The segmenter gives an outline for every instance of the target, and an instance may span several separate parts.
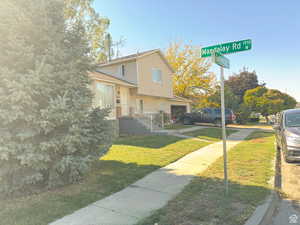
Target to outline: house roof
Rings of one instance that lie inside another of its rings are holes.
[[[174,98],[172,98],[172,100],[182,102],[187,102],[191,103],[192,101],[193,100],[189,100],[189,99],[178,96],[174,96]]]
[[[140,52],[138,52],[134,54],[132,54],[125,56],[110,60],[109,62],[100,64],[99,66],[102,67],[100,66],[105,66],[117,63],[131,60],[135,59],[140,56],[142,56],[146,54],[153,53],[157,51],[159,51],[159,49],[155,49],[146,51]]]
[[[109,62],[98,65],[101,69],[101,67],[105,67],[107,66],[116,64],[133,60],[156,53],[158,53],[169,68],[172,72],[174,72],[173,68],[171,66],[168,62],[164,55],[161,51],[160,49],[152,49],[154,50],[150,50],[142,52],[138,52],[135,54],[128,55],[123,57],[117,58],[110,61]]]
[[[133,83],[127,81],[113,76],[107,73],[100,71],[97,71],[93,72],[89,72],[91,79],[96,80],[107,82],[115,84],[118,84],[123,86],[132,87],[137,87],[137,85]]]

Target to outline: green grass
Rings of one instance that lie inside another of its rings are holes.
[[[203,128],[203,129],[195,131],[183,133],[186,135],[203,139],[211,141],[220,141],[222,138],[222,129],[220,128]],[[227,136],[236,132],[238,132],[238,130],[232,129],[226,129],[226,132]]]
[[[92,170],[81,183],[67,186],[65,187],[26,197],[9,200],[4,200],[0,201],[0,225],[45,225],[76,210],[122,189],[156,169],[166,165],[180,158],[189,153],[207,145],[209,143],[187,139],[181,139],[176,137],[166,136],[138,136],[132,137],[121,138],[117,140],[108,153],[95,164]]]
[[[203,224],[242,225],[249,218],[255,209],[266,197],[269,193],[271,188],[268,181],[274,174],[274,166],[272,161],[275,156],[274,139],[273,134],[266,132],[255,132],[247,138],[247,140],[237,145],[229,152],[228,157],[229,191],[229,195],[225,196],[224,192],[223,171],[223,159],[221,158],[214,163],[205,171],[197,176],[176,198],[172,200],[163,208],[153,213],[153,215],[139,222],[139,225],[152,225],[155,223],[166,225],[183,224]]]
[[[266,129],[272,130],[272,125],[267,124],[265,123],[261,123],[249,122],[245,124],[231,124],[227,125],[227,127],[232,128],[251,128]]]
[[[167,125],[166,124],[165,129],[174,130],[176,130],[188,128],[195,127],[194,125],[190,125],[176,124],[169,124],[171,125]]]

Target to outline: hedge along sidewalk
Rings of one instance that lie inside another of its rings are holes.
[[[271,189],[270,179],[274,174],[274,160],[275,156],[274,137],[271,132],[253,132],[245,141],[237,145],[229,152],[228,157],[229,187],[229,195],[225,196],[224,192],[223,169],[223,158],[221,157],[206,170],[198,175],[177,197],[168,203],[168,205],[152,214],[153,215],[139,222],[138,225],[147,225],[156,223],[160,225],[187,224],[210,224],[214,225],[218,224],[227,225],[241,225],[245,223],[247,219],[261,202],[265,200]]]
[[[148,216],[155,210],[159,209],[165,205],[181,191],[191,180],[195,175],[203,171],[212,163],[223,154],[222,142],[217,142],[187,155],[179,160],[150,174],[124,189],[106,198],[96,202],[65,217],[50,224],[51,225],[86,225],[90,224],[97,225],[131,225]],[[254,130],[242,130],[230,136],[228,142],[228,149],[233,147],[249,135]]]

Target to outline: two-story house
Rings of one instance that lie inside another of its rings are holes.
[[[93,81],[92,88],[95,94],[95,105],[104,108],[111,108],[110,119],[118,119],[124,117],[134,117],[138,115],[146,115],[159,113],[163,112],[174,117],[177,112],[190,112],[190,101],[173,95],[173,74],[174,72],[161,51],[157,49],[131,55],[115,59],[104,64],[99,65],[96,71],[90,74]]]

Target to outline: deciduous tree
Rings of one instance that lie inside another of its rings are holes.
[[[296,106],[297,102],[294,98],[285,93],[280,92],[279,90],[271,89],[261,86],[258,87],[247,91],[246,92],[244,96],[244,101],[247,106],[252,110],[258,113],[261,113],[266,119],[268,122],[268,117],[269,115],[273,115],[283,110],[293,108]]]
[[[200,57],[200,48],[195,46],[189,45],[183,45],[179,42],[175,42],[170,44],[170,45],[166,52],[166,57],[168,61],[174,70],[175,71],[173,79],[174,94],[178,96],[184,97],[193,100],[195,106],[198,106],[202,104],[204,99],[211,93],[213,92],[215,83],[215,77],[213,73],[209,72],[211,65],[208,61]]]
[[[225,98],[225,107],[234,110],[232,111],[236,111],[239,107],[239,98],[235,95],[233,93],[230,88],[226,87],[225,88],[224,94]],[[216,90],[212,95],[208,96],[207,101],[207,102],[205,105],[205,107],[221,107],[221,99],[220,86],[218,86],[217,85]]]
[[[257,87],[260,86],[260,85],[258,81],[257,76],[255,71],[251,72],[249,72],[246,68],[242,68],[244,69],[239,73],[238,74],[234,74],[228,78],[229,79],[225,81],[225,85],[231,89],[234,94],[240,98],[240,103],[242,103],[244,94],[246,91]],[[264,84],[261,85],[262,86],[264,86]]]
[[[118,50],[114,51],[114,46],[120,46],[124,44],[124,40],[122,37],[118,42],[113,42],[111,36],[107,31],[111,22],[108,18],[104,17],[97,13],[93,7],[94,0],[64,0],[65,8],[64,7],[65,12],[64,13],[67,25],[77,24],[81,24],[84,28],[86,33],[89,46],[91,49],[90,53],[96,63],[104,62],[107,61],[114,56],[118,54]]]

